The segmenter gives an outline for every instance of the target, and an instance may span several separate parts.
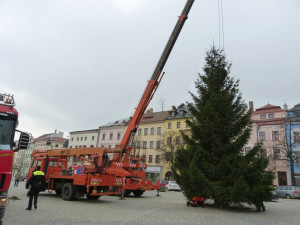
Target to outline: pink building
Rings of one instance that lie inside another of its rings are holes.
[[[245,154],[258,142],[262,141],[264,150],[264,156],[269,157],[270,161],[269,168],[275,172],[275,178],[273,182],[274,185],[290,185],[290,176],[288,162],[284,154],[285,142],[285,128],[284,124],[287,116],[287,110],[280,107],[268,104],[254,111],[253,102],[249,102],[249,107],[252,112],[251,117],[253,124],[251,136],[248,143],[245,148]]]
[[[126,129],[131,118],[127,118],[125,119],[117,120],[104,125],[99,127],[99,131],[98,146],[101,147],[109,148],[113,148],[117,147],[120,143],[126,130]]]

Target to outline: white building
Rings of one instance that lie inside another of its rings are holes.
[[[70,136],[68,148],[79,148],[94,147],[98,147],[97,142],[98,141],[99,129],[94,129],[92,130],[74,131],[70,132]]]

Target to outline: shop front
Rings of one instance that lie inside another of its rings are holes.
[[[161,179],[161,175],[162,167],[154,166],[148,166],[146,170],[146,178],[151,180],[153,182],[157,182],[159,178],[160,179]]]

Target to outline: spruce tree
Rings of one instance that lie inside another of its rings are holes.
[[[191,135],[186,135],[182,134],[185,142],[185,147],[177,150],[174,164],[172,168],[176,181],[181,185],[184,195],[190,200],[196,196],[201,196],[214,199],[215,205],[223,207],[228,207],[232,205],[240,206],[244,203],[253,204],[259,209],[262,205],[262,201],[271,199],[270,186],[274,177],[273,172],[266,170],[268,163],[268,159],[260,156],[262,149],[260,144],[254,147],[250,152],[245,155],[243,150],[251,134],[251,113],[247,108],[242,99],[239,89],[239,82],[229,76],[230,72],[231,64],[227,62],[222,50],[217,49],[214,45],[210,50],[206,52],[204,74],[198,74],[198,78],[195,82],[195,86],[198,94],[191,94],[194,103],[189,104],[189,109],[195,120],[187,122],[191,130]]]

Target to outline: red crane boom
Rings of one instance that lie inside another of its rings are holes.
[[[155,69],[151,78],[148,82],[148,84],[146,88],[131,120],[121,142],[120,146],[124,153],[126,153],[126,159],[130,154],[130,148],[128,148],[129,143],[133,138],[136,131],[139,123],[154,94],[157,89],[160,82],[162,78],[161,73],[168,58],[178,37],[183,26],[187,18],[189,12],[195,0],[188,0],[180,16],[167,43],[158,63]]]

